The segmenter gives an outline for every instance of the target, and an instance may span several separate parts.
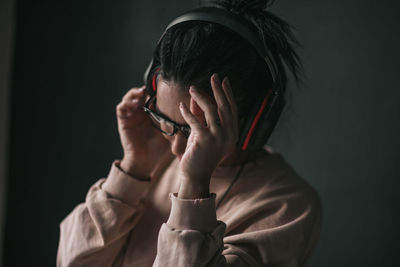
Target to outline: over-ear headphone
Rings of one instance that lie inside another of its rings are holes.
[[[179,24],[191,21],[199,21],[208,22],[220,25],[240,36],[256,49],[256,51],[266,64],[268,72],[272,79],[272,84],[263,98],[260,98],[255,104],[240,133],[238,145],[243,150],[249,150],[260,149],[268,140],[276,124],[285,105],[285,101],[283,95],[281,76],[278,71],[276,62],[272,54],[262,42],[257,30],[256,26],[246,19],[240,16],[221,8],[213,7],[201,7],[186,12],[174,19],[166,28],[158,41],[157,46],[159,45],[166,32],[171,28]],[[144,74],[144,82],[147,86],[151,82],[155,93],[156,87],[154,77],[149,77],[149,73],[155,68],[154,63],[152,59]]]

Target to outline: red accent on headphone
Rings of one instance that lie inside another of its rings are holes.
[[[157,73],[160,69],[161,68],[157,68],[155,71],[155,72],[152,79],[152,83],[153,91],[156,92],[156,85]]]
[[[157,78],[156,74],[154,74],[152,80],[152,86],[154,93],[156,90],[156,78]]]
[[[268,93],[264,99],[261,106],[254,119],[252,123],[249,131],[246,137],[241,149],[244,150],[246,150],[250,141],[251,138],[255,130],[255,128],[261,116],[263,111],[265,108],[269,98],[272,92],[272,89],[270,89]]]

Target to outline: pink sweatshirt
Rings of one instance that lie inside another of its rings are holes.
[[[174,159],[158,179],[150,181],[139,181],[124,173],[118,166],[120,160],[114,160],[107,178],[100,179],[89,189],[85,202],[78,205],[60,224],[60,237],[57,258],[57,266],[169,266],[178,267],[201,266],[304,266],[318,238],[321,224],[321,204],[317,193],[312,187],[296,174],[279,153],[266,153],[262,156],[246,164],[238,178],[217,208],[215,207],[234,179],[240,166],[218,166],[213,173],[210,186],[211,198],[187,200],[176,197],[180,183],[176,177],[178,160]]]

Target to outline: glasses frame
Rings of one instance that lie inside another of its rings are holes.
[[[152,95],[146,102],[143,108],[144,110],[149,116],[158,117],[165,121],[169,123],[173,126],[173,132],[171,133],[166,132],[156,125],[155,124],[151,118],[153,126],[159,130],[163,133],[169,136],[173,136],[179,131],[187,138],[188,138],[191,132],[191,130],[190,126],[186,125],[179,124],[171,120],[165,116],[149,108],[151,104],[156,103],[156,95]]]

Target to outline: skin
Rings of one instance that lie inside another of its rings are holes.
[[[238,136],[238,117],[237,108],[227,76],[221,82],[217,74],[213,74],[210,79],[214,97],[213,99],[204,93],[191,86],[189,91],[182,89],[176,84],[164,80],[160,78],[157,84],[157,107],[164,114],[177,123],[182,124],[188,124],[192,130],[191,134],[187,140],[180,131],[173,136],[167,136],[154,128],[142,108],[147,98],[139,88],[132,88],[124,97],[122,101],[117,107],[118,128],[124,153],[124,157],[121,163],[121,168],[139,179],[149,177],[156,167],[157,161],[162,161],[166,154],[173,153],[179,160],[178,178],[180,182],[180,187],[178,193],[178,197],[186,199],[203,198],[209,197],[209,190],[211,174],[218,165],[233,165],[240,164],[248,154],[236,147]],[[147,160],[151,155],[152,161]]]

